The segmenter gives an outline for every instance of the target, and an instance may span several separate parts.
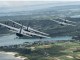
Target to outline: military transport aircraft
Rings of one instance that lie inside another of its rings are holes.
[[[67,25],[72,26],[77,26],[73,24],[72,23],[77,23],[75,22],[63,19],[62,20],[61,18],[62,22],[57,20],[49,19],[57,23],[62,26],[69,26]],[[69,23],[70,21],[71,23]]]
[[[75,23],[77,22],[70,21],[62,18],[58,18],[61,19],[63,22],[68,23]]]
[[[9,20],[15,23],[16,24],[21,26],[21,28],[16,28],[2,23],[0,23],[1,26],[3,26],[9,29],[9,31],[11,31],[13,32],[16,33],[17,36],[20,38],[51,38],[45,35],[49,35],[45,33],[33,29],[31,28],[28,28],[29,30],[35,31],[35,32],[31,32],[26,30],[27,29],[27,27],[21,24],[20,24],[16,22],[15,21]],[[35,33],[35,32],[39,32],[39,33]],[[39,34],[40,33],[40,34]]]
[[[35,32],[45,35],[49,35],[49,34],[42,32],[39,31],[27,26],[27,27],[23,25],[23,29],[26,31],[30,32],[33,31],[31,32]],[[19,23],[9,19],[9,21],[10,21],[20,26],[22,26],[22,24]]]

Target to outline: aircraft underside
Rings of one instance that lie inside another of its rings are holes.
[[[22,34],[18,33],[16,33],[17,36],[22,39],[30,39],[28,38],[32,39],[31,38],[37,39],[37,38],[42,39],[43,37],[36,36],[34,35],[33,37],[33,35],[30,37],[31,36],[26,36]]]

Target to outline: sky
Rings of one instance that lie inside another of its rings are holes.
[[[80,0],[0,0],[0,8],[1,6],[4,7],[12,7],[25,6],[26,5],[27,6],[34,5],[47,4],[53,3],[54,4],[62,2],[61,3],[69,2],[80,1]]]
[[[78,2],[77,3],[73,1],[80,1],[80,0],[0,0],[0,9],[2,9],[2,11],[5,10],[4,8],[7,8],[8,9],[9,8],[10,10],[13,10],[12,8],[14,8],[15,11],[16,9],[18,10],[24,7],[27,8],[27,11],[28,9],[33,9],[32,7],[37,8],[37,7],[34,7],[34,6],[39,6],[39,8],[44,8],[45,6],[49,6],[50,5],[53,4],[53,6],[56,6],[56,5],[65,5],[65,4],[69,4],[70,5],[70,4],[80,4],[80,2]],[[72,3],[71,3],[72,2]],[[27,7],[28,7],[28,8]],[[30,8],[29,8],[30,7]],[[24,9],[23,10],[24,10]]]
[[[80,0],[0,0],[1,1],[80,1]]]

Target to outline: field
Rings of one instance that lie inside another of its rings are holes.
[[[33,46],[32,49],[33,52],[30,54],[25,55],[26,57],[27,55],[28,59],[33,60],[79,60],[80,58],[80,42],[57,42],[53,44],[43,45]]]
[[[26,49],[30,49],[30,51],[25,50],[27,51],[25,52],[29,52],[27,53],[20,53],[15,56],[18,56],[19,55],[27,57],[28,58],[24,60],[80,60],[80,42],[78,41],[71,42],[69,41],[67,42],[58,42],[46,44],[34,44],[31,46],[25,47]]]
[[[34,43],[30,45],[27,45],[26,43],[22,45],[18,45],[10,46],[6,47],[8,46],[0,47],[1,52],[2,51],[13,52],[17,52],[19,53],[15,55],[15,57],[19,56],[23,56],[27,58],[27,59],[24,60],[80,60],[80,42],[78,41],[68,41],[66,42],[62,41],[58,41],[60,42],[55,42],[49,43],[51,42],[47,43],[41,43],[37,42],[39,43]]]

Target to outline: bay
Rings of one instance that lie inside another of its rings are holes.
[[[30,42],[41,41],[39,40],[44,41],[49,41],[62,40],[69,40],[73,38],[70,36],[62,36],[50,38],[38,39],[22,39],[16,38],[16,35],[14,33],[13,35],[9,35],[3,36],[0,37],[0,46],[5,46],[18,44],[23,44],[25,42]]]
[[[50,38],[40,39],[22,39],[16,38],[16,35],[14,34],[12,35],[8,35],[0,36],[0,46],[5,46],[19,44],[23,44],[25,42],[33,42],[42,40],[43,41],[50,41],[55,40],[53,41],[58,40],[69,40],[73,37],[69,36],[62,36]],[[0,53],[0,60],[22,60],[22,59],[14,57],[13,55],[2,53]]]

